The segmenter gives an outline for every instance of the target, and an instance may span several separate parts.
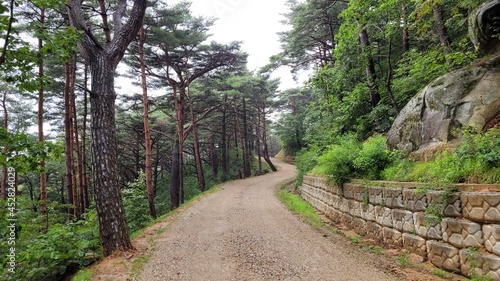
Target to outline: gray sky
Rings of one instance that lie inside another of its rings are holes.
[[[242,50],[249,54],[248,61],[248,70],[255,71],[269,63],[269,58],[273,55],[278,54],[281,50],[278,33],[291,28],[280,23],[285,17],[281,15],[287,12],[287,8],[285,5],[286,0],[190,0],[192,15],[218,18],[208,33],[213,35],[208,39],[221,43],[225,43],[233,41],[243,41]],[[293,80],[289,69],[282,67],[274,72],[272,78],[280,78],[281,82],[279,90],[284,90],[298,86],[299,84]],[[126,93],[132,94],[138,91],[134,88],[125,87],[121,89]],[[174,5],[182,0],[169,0],[167,5]],[[303,81],[307,79],[307,74],[299,76],[299,80]],[[120,82],[116,85],[120,88]]]
[[[208,17],[214,17],[218,19],[210,30],[211,38],[209,39],[222,43],[233,41],[243,41],[242,49],[249,54],[248,63],[248,67],[250,71],[257,70],[267,64],[271,56],[280,53],[281,49],[277,32],[289,30],[291,28],[280,23],[285,17],[281,15],[287,12],[286,0],[191,0],[192,3],[191,8],[193,15],[200,15]],[[298,84],[294,82],[288,69],[282,67],[274,73],[273,77],[280,77],[282,83],[279,89],[283,90],[297,86]],[[300,77],[302,81],[305,77]]]

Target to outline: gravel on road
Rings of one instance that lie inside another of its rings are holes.
[[[274,194],[276,185],[297,176],[294,166],[279,161],[280,171],[266,175],[228,183],[219,191],[208,196],[184,212],[156,239],[155,248],[149,261],[137,278],[144,281],[161,280],[217,281],[224,280],[346,280],[400,280],[403,279],[378,265],[375,255],[363,255],[363,251],[354,251],[343,243],[337,243],[335,238],[326,235],[306,224],[284,207]]]

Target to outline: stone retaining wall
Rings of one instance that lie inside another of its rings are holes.
[[[500,192],[451,192],[437,191],[417,192],[414,188],[396,187],[367,187],[361,184],[347,183],[341,188],[327,182],[325,178],[309,175],[305,175],[301,189],[302,197],[334,222],[341,223],[354,230],[359,234],[377,241],[405,248],[429,261],[437,267],[467,276],[474,270],[476,274],[487,275],[496,280],[500,280]]]

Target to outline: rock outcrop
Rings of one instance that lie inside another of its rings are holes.
[[[472,66],[441,76],[422,90],[405,106],[396,119],[388,133],[388,142],[391,146],[409,153],[413,153],[416,158],[425,159],[433,155],[436,150],[459,143],[461,135],[459,130],[464,126],[469,126],[484,130],[491,127],[491,121],[500,119],[500,54],[496,53],[489,58]],[[479,52],[486,53],[499,50],[500,42],[499,38],[500,22],[500,1],[497,0],[482,6],[470,17],[471,28],[476,31],[471,33],[471,38]]]

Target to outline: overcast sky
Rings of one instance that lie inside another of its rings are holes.
[[[285,18],[281,15],[287,12],[287,8],[285,5],[286,0],[192,0],[191,10],[193,15],[218,18],[214,25],[210,30],[212,37],[208,39],[222,43],[226,43],[232,41],[243,41],[242,49],[249,54],[248,63],[248,67],[250,71],[255,71],[269,63],[269,58],[273,55],[278,54],[281,50],[277,32],[289,30],[291,28],[280,23]],[[273,76],[280,77],[282,83],[280,87],[282,90],[296,86],[288,69],[279,69]]]
[[[269,58],[281,52],[278,32],[290,29],[291,28],[280,23],[284,18],[283,14],[287,12],[287,8],[285,5],[286,0],[191,0],[191,10],[193,15],[217,18],[216,22],[208,32],[213,35],[208,39],[221,43],[227,43],[233,41],[243,41],[242,47],[243,51],[249,54],[248,61],[248,70],[255,71],[269,63]],[[272,76],[274,78],[280,78],[281,83],[279,89],[284,90],[298,86],[299,84],[293,80],[292,75],[288,69],[283,67],[275,71]],[[137,88],[121,87],[119,82],[117,86],[125,93],[133,94],[138,92]],[[182,0],[169,0],[167,5],[174,5]],[[307,73],[300,77],[302,81],[306,79]]]

